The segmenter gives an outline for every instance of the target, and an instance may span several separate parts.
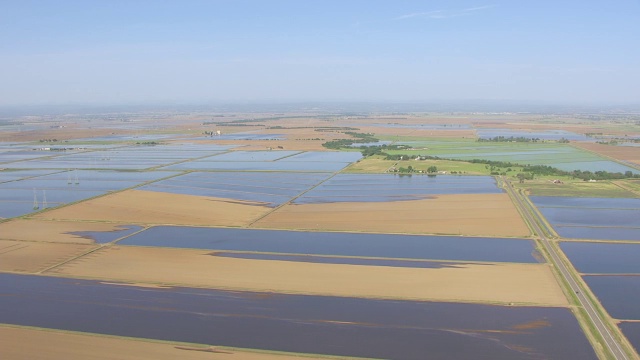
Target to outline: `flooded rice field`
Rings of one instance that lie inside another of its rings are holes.
[[[247,172],[246,172],[194,172],[160,181],[141,187],[141,190],[164,192],[189,195],[218,197],[238,200],[253,201],[266,203],[270,206],[277,206],[284,203],[326,179],[330,175],[322,173]]]
[[[579,272],[584,273],[615,274],[640,274],[640,244],[625,244],[603,243],[577,242],[561,242],[560,247]]]
[[[294,352],[349,356],[403,359],[424,359],[427,353],[429,359],[477,359],[479,354],[492,359],[572,358],[597,359],[571,311],[566,308],[510,307],[471,304],[400,301],[244,292],[181,288],[145,288],[102,283],[94,281],[52,277],[0,274],[0,323],[12,324],[142,338]]]
[[[527,131],[521,130],[500,129],[496,128],[497,129],[476,129],[479,138],[488,139],[501,136],[506,137],[522,137],[531,139],[536,138],[542,140],[556,140],[564,139],[576,141],[591,141],[593,140],[584,135],[562,130]]]
[[[530,198],[560,236],[567,238],[606,240],[640,240],[640,225],[638,221],[640,217],[640,199],[589,198],[551,197],[532,196]]]
[[[612,317],[617,319],[640,320],[640,308],[638,305],[640,302],[640,276],[596,275],[587,275],[582,277]]]
[[[273,161],[293,155],[299,153],[299,151],[232,151],[234,152],[228,152],[220,155],[216,155],[202,160],[204,161],[264,161]]]
[[[168,145],[159,145],[155,146],[129,146],[92,151],[55,153],[47,153],[48,157],[9,163],[7,167],[19,169],[39,168],[48,169],[133,169],[139,170],[171,164],[176,162],[224,153],[232,147],[216,146],[204,146],[199,149],[192,146]]]
[[[333,172],[338,171],[362,157],[359,152],[325,152],[271,151],[238,151],[168,166],[166,169],[179,170],[206,170],[229,171],[284,171]]]
[[[618,325],[621,330],[635,349],[636,351],[640,350],[640,322],[622,322],[618,324]]]
[[[498,188],[493,177],[483,176],[464,177],[443,175],[434,177],[424,176],[401,176],[390,174],[338,174],[319,185],[293,202],[299,204],[341,202],[379,202],[424,199],[434,195],[455,194],[490,194],[503,193],[502,189]]]
[[[13,170],[9,171],[5,170],[6,171],[0,171],[0,183],[19,180],[34,177],[55,173],[60,171],[56,170]]]
[[[5,173],[12,175],[13,181],[0,182],[0,205],[4,205],[0,211],[0,217],[6,218],[24,215],[36,211],[86,199],[113,191],[125,189],[149,181],[176,174],[175,173],[162,171],[152,172],[133,172],[85,170],[56,172],[48,171],[40,172],[25,170],[23,171],[13,171]]]
[[[320,162],[314,163],[310,162],[288,161],[283,159],[279,161],[269,162],[250,161],[238,162],[221,161],[219,162],[207,160],[196,160],[168,166],[163,169],[172,170],[204,170],[227,171],[281,171],[304,172],[324,172],[329,173],[338,171],[346,167],[350,163],[340,162]]]
[[[516,262],[533,263],[538,262],[534,243],[530,240],[517,239],[481,238],[442,236],[397,235],[290,231],[162,226],[150,228],[120,241],[119,245],[151,246],[215,250],[259,252],[291,254],[378,257],[402,259],[419,259],[500,262]]]

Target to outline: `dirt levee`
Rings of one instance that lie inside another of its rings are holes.
[[[520,303],[547,305],[566,305],[566,300],[547,264],[484,263],[478,264],[462,264],[458,267],[433,269],[310,263],[282,261],[240,259],[214,256],[210,251],[119,246],[103,249],[53,270],[56,274],[114,281],[144,282],[241,290],[396,299],[414,299],[418,300]]]
[[[387,202],[353,202],[286,205],[257,222],[254,227],[286,229],[313,229],[339,231],[357,231],[438,234],[453,234],[487,236],[527,236],[531,234],[507,194],[475,194],[473,195],[439,195],[433,199]]]
[[[57,219],[99,220],[128,223],[194,225],[212,225],[243,226],[272,209],[261,205],[263,204],[227,199],[137,190],[129,190],[122,192],[90,200],[74,205],[51,211],[37,216],[38,218]]]
[[[49,359],[84,360],[88,359],[101,360],[135,360],[139,359],[168,360],[178,359],[187,360],[217,360],[221,359],[240,360],[279,360],[314,359],[314,357],[303,357],[274,354],[258,353],[221,348],[182,344],[175,344],[84,334],[4,326],[0,325],[0,346],[3,360],[16,360],[20,359],[41,360]]]
[[[37,272],[90,250],[94,245],[42,243],[21,241],[0,240],[0,271],[31,272]]]

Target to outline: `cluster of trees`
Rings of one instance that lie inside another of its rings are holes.
[[[52,138],[54,139],[41,139],[38,141],[42,143],[47,142],[58,142],[58,139]]]
[[[151,146],[158,145],[161,143],[154,141],[148,141],[144,142],[136,142],[136,145],[149,145]]]
[[[323,147],[330,149],[339,149],[345,147],[349,147],[354,144],[363,143],[374,143],[380,141],[372,135],[374,134],[353,132],[351,131],[344,132],[344,133],[353,137],[352,139],[342,139],[330,141],[323,143]]]

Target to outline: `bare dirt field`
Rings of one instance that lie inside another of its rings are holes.
[[[4,240],[0,240],[0,271],[25,272],[31,273],[40,271],[68,259],[70,259],[95,247],[91,245],[46,243]]]
[[[575,143],[575,145],[581,148],[619,160],[631,162],[640,165],[640,147],[624,146],[615,146],[602,144],[592,143]]]
[[[476,131],[471,129],[459,130],[449,130],[427,129],[397,128],[375,127],[368,126],[366,127],[361,127],[360,132],[389,136],[396,136],[394,135],[403,136],[422,137],[429,138],[476,138]]]
[[[476,194],[472,195],[438,195],[431,199],[389,202],[354,202],[311,204],[287,204],[255,223],[254,227],[282,229],[303,229],[339,231],[374,232],[471,235],[478,236],[516,237],[529,236],[530,232],[517,211],[507,194]]]
[[[226,348],[209,347],[185,344],[174,344],[166,342],[155,342],[149,341],[98,335],[15,327],[0,325],[0,346],[3,360],[55,360],[59,359],[72,360],[135,360],[139,359],[168,360],[180,359],[185,360],[222,360],[226,359],[241,360],[275,360],[322,359],[322,357],[298,356],[289,356],[282,354],[257,353]]]
[[[137,190],[129,190],[101,197],[70,206],[39,214],[35,218],[53,219],[106,221],[139,224],[211,225],[238,226],[243,226],[273,209],[257,203],[219,198],[196,196]]]
[[[43,242],[74,243],[83,244],[91,244],[95,243],[92,239],[72,234],[70,232],[107,232],[123,229],[117,224],[91,222],[67,221],[52,221],[28,219],[15,219],[4,223],[0,223],[0,238],[8,240],[21,240]]]
[[[217,257],[211,251],[121,246],[112,246],[95,252],[50,271],[59,275],[115,281],[218,288],[224,289],[373,298],[528,304],[563,306],[568,303],[547,264],[482,263],[466,264],[450,268],[409,268],[260,260]]]

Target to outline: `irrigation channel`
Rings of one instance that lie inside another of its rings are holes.
[[[554,247],[541,229],[539,224],[535,219],[536,214],[533,214],[524,203],[522,197],[517,193],[508,179],[501,177],[506,189],[511,195],[523,215],[530,224],[535,234],[539,237],[544,248],[549,255],[552,263],[563,279],[569,286],[569,290],[574,292],[579,304],[585,311],[590,321],[603,340],[606,348],[615,359],[620,360],[625,360],[629,359],[623,347],[613,335],[600,315],[589,297],[585,295],[574,276],[564,263]]]

